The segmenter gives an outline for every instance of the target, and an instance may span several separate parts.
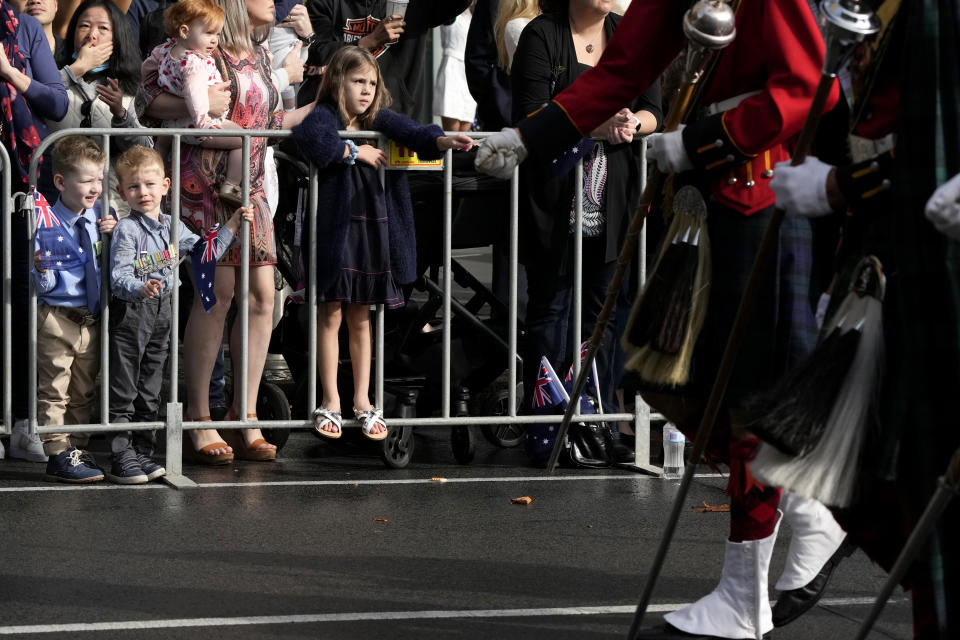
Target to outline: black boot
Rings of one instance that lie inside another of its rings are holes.
[[[852,554],[856,547],[848,535],[817,575],[805,586],[795,589],[782,592],[772,610],[773,623],[775,627],[785,626],[813,607],[822,596],[826,588],[833,571],[842,559]]]

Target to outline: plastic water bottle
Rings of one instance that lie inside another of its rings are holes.
[[[663,445],[664,457],[662,478],[672,480],[679,479],[683,476],[684,470],[684,454],[685,438],[682,432],[676,429],[672,423],[666,423],[663,428]]]

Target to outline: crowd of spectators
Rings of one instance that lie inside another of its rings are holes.
[[[136,135],[137,128],[180,125],[290,130],[312,112],[328,60],[343,47],[357,46],[375,58],[392,110],[420,121],[436,116],[447,131],[491,130],[511,123],[545,102],[598,60],[618,20],[611,0],[410,0],[404,15],[386,15],[387,0],[242,0],[189,0],[211,6],[218,19],[172,25],[168,0],[0,0],[5,17],[0,33],[8,55],[0,56],[0,103],[8,125],[0,128],[3,144],[11,158],[14,191],[28,192],[33,188],[59,211],[68,191],[77,196],[68,209],[100,226],[68,224],[80,251],[89,238],[97,248],[105,221],[143,216],[139,205],[120,188],[116,166],[105,167],[101,179],[92,150],[73,151],[73,160],[43,155],[35,185],[30,184],[29,165],[39,144],[52,130],[93,128],[129,128],[131,135],[110,138],[112,165],[129,149],[156,149],[169,171],[169,138]],[[180,155],[181,219],[197,234],[229,220],[246,195],[250,234],[246,408],[235,397],[226,418],[252,422],[232,438],[213,429],[192,430],[184,451],[200,463],[219,464],[236,458],[273,459],[276,449],[255,426],[257,397],[273,326],[275,243],[273,224],[279,189],[273,150],[264,138],[251,140],[248,193],[238,191],[236,137],[184,137]],[[635,137],[656,130],[660,120],[659,94],[652,90],[634,105],[628,105],[581,146],[591,180],[585,186],[593,204],[585,272],[586,316],[592,314],[622,235],[638,167]],[[569,224],[573,187],[570,175],[529,175],[523,175],[522,243],[532,251],[544,250],[554,258],[530,271],[528,327],[535,327],[529,348],[562,364],[569,359]],[[222,338],[228,309],[240,298],[240,243],[219,252],[215,284],[216,303],[209,309],[194,295],[184,341],[187,420],[211,421],[216,387],[223,384]],[[13,457],[47,463],[51,480],[90,481],[97,473],[70,474],[70,469],[94,464],[84,453],[53,465],[52,458],[74,448],[72,438],[31,435],[26,422],[26,323],[13,323],[14,424],[8,453]],[[27,217],[15,214],[12,227],[14,316],[28,305],[28,280],[45,272],[27,235]],[[77,397],[58,391],[63,406],[38,420],[41,425],[90,423],[92,378]],[[181,92],[164,75],[189,54],[191,72],[209,68],[209,76]],[[93,299],[69,289],[79,312],[62,316],[82,328],[99,322]],[[161,475],[151,461],[142,459],[143,475],[128,455],[108,474],[112,479]],[[438,26],[442,59],[430,99],[426,43]],[[143,401],[121,419],[157,420],[157,402]],[[102,189],[110,190],[112,212],[79,205]],[[78,171],[71,162],[91,171],[92,186],[75,186]],[[157,270],[159,280],[176,283],[176,265],[165,265]],[[233,353],[241,351],[239,322],[229,339]],[[587,30],[597,40],[590,47],[577,46]],[[162,287],[143,298],[162,300],[170,294]],[[214,42],[207,51],[183,51],[206,40]],[[87,269],[78,262],[77,279]],[[120,438],[125,447],[138,439]]]

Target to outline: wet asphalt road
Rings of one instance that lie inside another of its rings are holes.
[[[43,465],[0,460],[0,537],[4,550],[0,574],[0,633],[22,638],[526,638],[624,638],[678,484],[624,470],[585,471],[562,470],[550,477],[524,464],[522,451],[498,449],[480,439],[477,457],[469,467],[455,464],[447,431],[419,430],[415,460],[404,470],[385,470],[375,448],[349,431],[341,443],[320,442],[308,432],[295,432],[275,464],[240,462],[226,468],[185,467],[199,488],[179,491],[168,486],[64,488],[41,481]],[[719,575],[728,515],[685,511],[645,624],[660,624],[662,612],[696,599],[713,588]],[[793,624],[772,634],[776,639],[852,638],[885,576],[859,551],[839,567],[822,604]],[[910,639],[910,609],[899,589],[870,638]],[[688,505],[726,503],[723,477],[697,478]],[[787,547],[789,528],[782,528],[769,583],[774,584]],[[533,496],[530,506],[510,504],[511,497]]]

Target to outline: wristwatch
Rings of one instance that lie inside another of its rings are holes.
[[[298,36],[298,39],[302,42],[304,46],[309,48],[316,40],[316,32],[311,32],[308,36],[304,37]]]

